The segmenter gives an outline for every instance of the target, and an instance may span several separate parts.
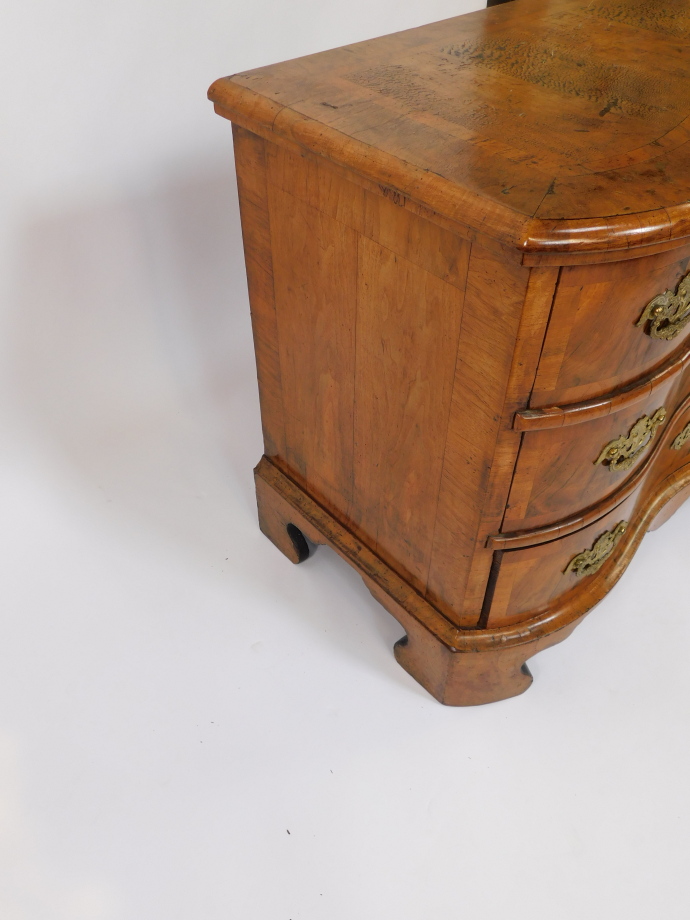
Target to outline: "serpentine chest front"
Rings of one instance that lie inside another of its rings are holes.
[[[644,2],[620,6],[559,0],[520,0],[466,16],[218,80],[208,91],[218,113],[232,121],[265,446],[256,474],[260,526],[294,563],[306,559],[315,544],[328,544],[359,572],[376,598],[404,625],[407,635],[395,648],[400,663],[440,701],[461,706],[517,695],[532,682],[525,660],[566,636],[619,579],[644,534],[676,510],[690,490],[690,102],[687,60],[690,19],[686,2],[672,3],[661,17]]]

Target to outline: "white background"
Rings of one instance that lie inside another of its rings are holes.
[[[535,684],[523,697],[476,709],[449,709],[433,701],[395,662],[390,649],[402,632],[345,565],[323,548],[303,566],[292,567],[257,530],[251,472],[262,448],[228,123],[214,116],[204,93],[214,77],[470,11],[475,0],[295,0],[291,3],[175,0],[17,0],[3,11],[0,266],[2,273],[0,428],[0,594],[0,916],[5,920],[495,920],[687,919],[689,838],[688,507],[645,541],[622,583],[566,642],[532,661]]]

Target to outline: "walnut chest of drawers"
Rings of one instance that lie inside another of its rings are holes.
[[[399,662],[438,700],[459,706],[518,695],[532,682],[526,659],[565,637],[620,578],[644,534],[679,507],[690,485],[690,8],[677,2],[660,13],[650,3],[564,0],[519,0],[439,23],[221,79],[208,91],[218,113],[232,121],[265,446],[255,473],[261,529],[294,562],[303,561],[313,544],[328,544],[358,571],[373,594],[407,631],[395,650]]]

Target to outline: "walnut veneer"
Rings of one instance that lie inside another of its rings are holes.
[[[648,0],[518,0],[454,19],[218,80],[208,91],[218,113],[232,121],[266,453],[255,471],[261,530],[295,563],[307,557],[311,544],[327,543],[358,571],[373,594],[403,625],[408,635],[395,648],[398,661],[439,700],[458,706],[515,696],[532,682],[524,661],[564,637],[619,579],[646,530],[664,521],[690,490],[690,278],[690,150],[689,0],[666,2],[662,11]]]

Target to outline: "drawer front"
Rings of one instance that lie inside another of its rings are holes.
[[[614,390],[647,373],[690,346],[690,324],[677,323],[671,330],[669,320],[658,315],[662,328],[653,328],[653,321],[648,319],[638,325],[651,301],[667,292],[671,292],[664,307],[658,300],[655,308],[671,312],[683,301],[684,288],[676,290],[690,270],[690,245],[667,252],[635,260],[607,264],[564,267],[561,272],[531,402],[532,407],[559,405],[588,400]],[[657,338],[660,332],[672,338]]]
[[[488,627],[509,625],[540,613],[545,607],[570,591],[583,589],[592,578],[605,576],[605,567],[610,566],[625,546],[630,522],[637,500],[637,494],[627,499],[594,524],[554,541],[511,551],[504,551],[501,556],[489,614]]]
[[[639,506],[643,508],[649,501],[649,497],[673,474],[690,463],[690,395],[684,400],[682,408],[670,422],[666,431],[663,436],[664,442],[663,449],[654,457],[653,466],[642,485],[639,500]],[[660,525],[670,516],[671,509],[664,513],[663,508],[658,519],[653,522],[651,530]],[[674,511],[683,503],[679,498],[675,503]]]
[[[671,421],[674,410],[690,387],[690,378],[687,371],[665,381],[645,399],[604,417],[566,427],[524,432],[502,531],[506,532],[542,527],[561,520],[594,505],[612,495],[632,477],[648,459]]]
[[[659,442],[651,460],[625,499],[617,503],[593,523],[555,539],[521,547],[522,537],[512,539],[520,548],[511,549],[511,538],[496,544],[498,568],[489,613],[488,626],[493,627],[508,625],[537,615],[556,602],[563,602],[568,592],[585,590],[594,578],[606,578],[606,572],[625,549],[636,523],[646,517],[649,530],[659,526],[690,496],[690,399],[689,395],[659,435]],[[672,481],[679,476],[689,481],[679,492]],[[659,503],[663,501],[664,492],[671,496],[667,505]],[[545,539],[534,534],[532,540]],[[650,517],[657,508],[656,518]]]

